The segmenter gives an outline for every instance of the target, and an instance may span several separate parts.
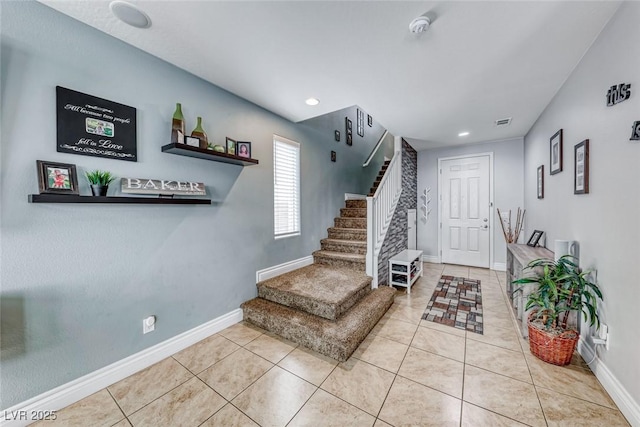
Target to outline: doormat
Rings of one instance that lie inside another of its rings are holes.
[[[421,319],[476,333],[483,334],[483,324],[481,286],[480,280],[449,276],[441,276],[439,281],[423,315]]]

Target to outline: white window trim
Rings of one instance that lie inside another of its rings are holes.
[[[273,137],[274,163],[274,240],[298,236],[301,235],[301,199],[300,184],[301,178],[300,170],[301,166],[300,143],[278,135],[274,134]],[[293,231],[276,234],[275,225],[276,218],[275,205],[275,196],[276,158],[276,143],[279,143],[292,146],[296,149],[297,155],[297,159],[296,182],[297,186],[296,190],[297,196],[297,219],[296,230]]]

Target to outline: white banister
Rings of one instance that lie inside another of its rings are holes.
[[[363,165],[363,167],[367,167],[370,163],[372,160],[388,134],[388,130],[385,129],[382,135],[379,139],[377,143],[372,151]]]
[[[401,151],[397,150],[394,155],[375,193],[372,197],[367,197],[367,243],[366,266],[366,273],[373,278],[372,284],[372,288],[378,288],[378,257],[402,191],[402,166]]]

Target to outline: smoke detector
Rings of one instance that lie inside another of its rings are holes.
[[[427,31],[429,28],[431,23],[431,19],[426,16],[420,16],[411,21],[409,28],[412,33],[420,34]]]

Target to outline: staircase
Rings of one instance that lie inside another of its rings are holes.
[[[369,192],[368,197],[373,197],[381,182],[391,161],[387,160],[388,161],[385,161],[375,181]]]
[[[367,248],[366,235],[367,220],[366,215],[366,200],[346,200],[346,207],[341,209],[340,217],[334,219],[334,227],[328,228],[328,238],[321,240],[321,249],[313,253],[314,264],[284,274],[258,283],[258,297],[242,304],[244,320],[299,344],[340,361],[346,361],[393,303],[395,289],[386,286],[371,290],[371,278],[365,274],[365,260]]]

